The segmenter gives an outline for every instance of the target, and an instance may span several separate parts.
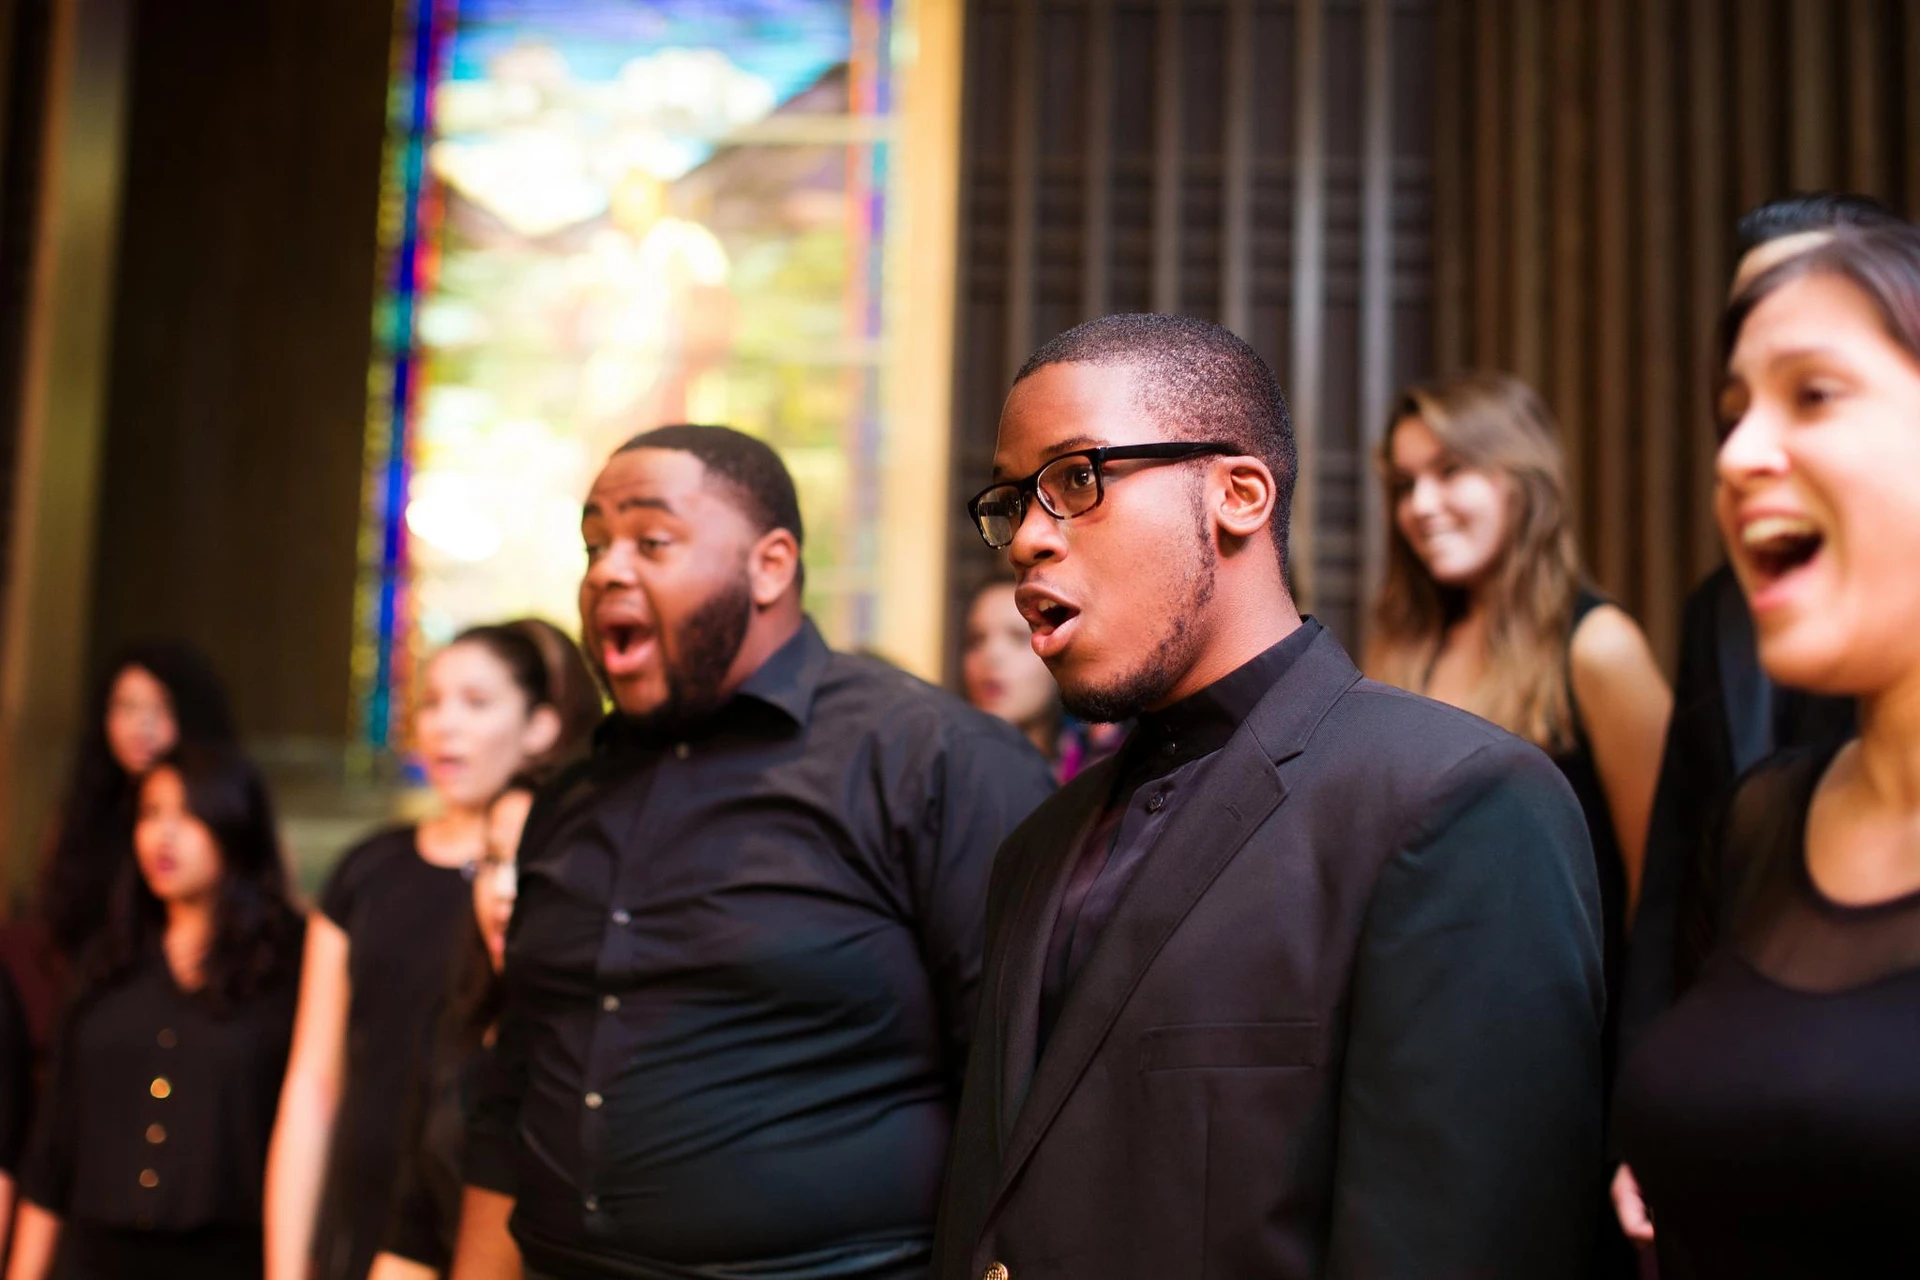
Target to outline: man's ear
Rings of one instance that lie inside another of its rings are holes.
[[[1277,487],[1269,468],[1257,458],[1244,456],[1225,459],[1215,465],[1212,493],[1214,514],[1224,537],[1241,540],[1249,539],[1263,531],[1275,514]]]
[[[761,536],[751,548],[748,558],[748,571],[751,595],[754,605],[762,609],[770,607],[779,601],[794,585],[800,562],[800,549],[792,532],[784,528],[776,528]]]

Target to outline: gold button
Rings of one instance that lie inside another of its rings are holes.
[[[158,1145],[166,1142],[166,1131],[162,1125],[155,1123],[149,1125],[146,1130],[146,1139],[149,1144]]]
[[[586,1107],[591,1110],[599,1110],[603,1104],[603,1098],[601,1094],[597,1092],[588,1092],[583,1099]]]
[[[155,1077],[150,1086],[150,1095],[156,1099],[167,1099],[172,1092],[170,1083],[165,1076]]]
[[[177,1046],[178,1040],[177,1034],[170,1028],[163,1028],[158,1032],[157,1040],[160,1047],[170,1049]]]
[[[995,1262],[988,1267],[983,1276],[983,1280],[1010,1280],[1010,1271],[1003,1263]]]
[[[157,1188],[159,1181],[158,1173],[152,1169],[144,1169],[139,1176],[140,1186],[149,1189]]]

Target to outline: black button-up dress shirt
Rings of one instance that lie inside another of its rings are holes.
[[[647,738],[616,717],[603,727],[595,758],[542,793],[523,838],[518,905],[509,933],[501,1036],[469,1130],[466,1181],[517,1197],[513,1227],[530,1271],[573,1276],[684,1276],[711,1264],[755,1263],[755,1276],[886,1277],[923,1269],[976,999],[987,875],[999,841],[1052,790],[1046,763],[1014,729],[881,662],[831,652],[809,622],[711,719],[681,737]]]
[[[1292,633],[1240,667],[1193,694],[1157,712],[1145,714],[1121,751],[1120,768],[1105,811],[1089,828],[1075,859],[1050,938],[1041,994],[1037,1048],[1042,1051],[1074,980],[1129,884],[1155,843],[1179,795],[1190,792],[1216,753],[1226,745],[1254,707],[1323,629],[1310,617]]]

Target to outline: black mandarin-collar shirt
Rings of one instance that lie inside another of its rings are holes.
[[[1159,711],[1144,714],[1121,751],[1113,790],[1102,814],[1091,824],[1076,855],[1049,941],[1040,1002],[1038,1048],[1043,1049],[1074,980],[1137,871],[1157,841],[1166,818],[1182,794],[1191,791],[1213,757],[1237,732],[1251,711],[1323,629],[1309,617],[1294,632],[1208,686]]]
[[[523,836],[518,903],[509,933],[502,1031],[469,1128],[466,1181],[517,1197],[513,1228],[531,1270],[574,1276],[653,1276],[671,1268],[752,1262],[767,1276],[871,1277],[923,1268],[975,1006],[988,870],[1000,842],[1053,788],[1046,764],[1016,730],[877,660],[832,653],[809,621],[711,718],[683,735],[659,739],[615,717],[603,728],[595,758],[542,793]]]

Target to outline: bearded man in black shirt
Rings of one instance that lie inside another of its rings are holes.
[[[768,446],[727,428],[677,425],[635,437],[600,472],[584,509],[583,641],[617,703],[588,761],[543,790],[522,837],[518,902],[507,942],[504,1017],[469,1129],[457,1278],[528,1275],[653,1279],[749,1274],[769,1280],[901,1280],[926,1274],[935,1204],[974,1013],[987,874],[999,841],[1052,789],[1045,763],[1016,730],[879,661],[831,652],[800,606],[802,525],[790,476]]]

